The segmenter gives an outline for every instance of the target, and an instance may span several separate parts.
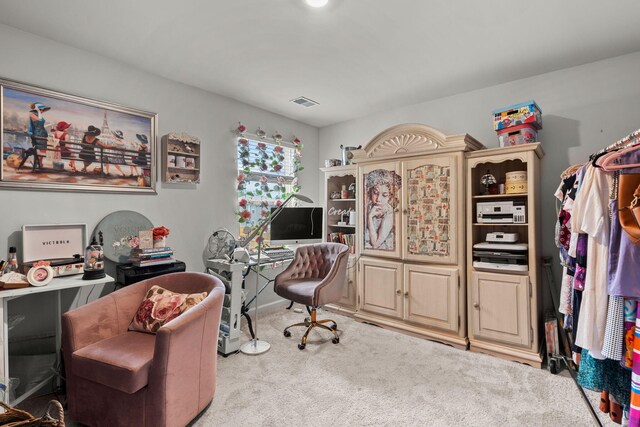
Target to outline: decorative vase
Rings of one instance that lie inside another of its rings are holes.
[[[153,241],[153,247],[156,248],[162,248],[166,247],[166,237],[163,237],[159,238],[155,238]]]

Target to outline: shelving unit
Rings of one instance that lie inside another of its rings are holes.
[[[323,199],[325,212],[324,227],[325,241],[331,241],[331,236],[340,233],[347,236],[347,240],[351,242],[351,251],[349,258],[347,273],[347,284],[344,288],[342,297],[338,303],[329,305],[328,308],[351,316],[356,310],[357,280],[356,269],[356,262],[358,254],[357,239],[355,238],[356,224],[348,224],[349,218],[349,212],[356,211],[357,201],[356,195],[357,169],[356,165],[348,165],[320,169],[324,174],[325,182]],[[351,193],[349,198],[331,198],[332,194],[341,193],[343,185]],[[337,222],[343,220],[343,214],[348,225],[338,225]]]
[[[541,346],[544,329],[542,323],[542,292],[540,260],[540,225],[539,178],[540,160],[544,154],[539,142],[504,148],[489,149],[466,154],[467,160],[467,216],[467,280],[469,285],[467,307],[470,350],[486,353],[538,367],[542,364]],[[527,271],[509,271],[474,267],[473,249],[475,244],[485,242],[488,233],[501,231],[519,234],[519,243],[527,243]],[[477,223],[477,204],[481,202],[504,202],[509,200],[524,202],[525,206],[526,223]],[[527,193],[507,194],[481,194],[485,188],[481,183],[481,177],[489,172],[499,181],[509,172],[526,170],[527,180]]]
[[[162,137],[162,176],[163,182],[172,183],[198,184],[200,181],[200,164],[201,146],[199,138],[184,133],[171,133]],[[185,166],[181,165],[184,160]]]

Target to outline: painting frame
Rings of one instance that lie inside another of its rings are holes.
[[[157,194],[157,158],[158,114],[110,102],[60,92],[10,80],[0,78],[0,144],[3,154],[0,166],[0,189],[47,191],[137,194]],[[46,106],[41,100],[60,106],[71,116],[54,124],[47,121],[45,116],[51,108]],[[81,128],[74,127],[63,137],[67,143],[62,145],[53,132],[70,125],[75,121],[86,124]],[[107,120],[109,113],[116,124],[121,123],[127,126],[125,133],[119,130],[110,129]],[[48,127],[41,136],[35,136],[38,129],[37,122],[34,132],[33,122],[42,121],[41,129]],[[17,105],[24,106],[24,110],[17,110]],[[48,109],[38,109],[39,104]],[[7,126],[8,121],[12,121],[12,126]],[[92,138],[94,145],[88,143]],[[122,145],[110,145],[117,142]],[[92,125],[86,126],[89,121]]]

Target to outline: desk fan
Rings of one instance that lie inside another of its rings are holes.
[[[233,252],[236,246],[236,240],[232,233],[224,228],[216,230],[209,238],[205,252],[206,259],[223,259],[230,260]]]

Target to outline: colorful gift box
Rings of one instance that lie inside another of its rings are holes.
[[[494,119],[494,130],[498,131],[504,129],[523,124],[531,124],[537,129],[542,129],[542,114],[540,109],[534,100],[529,101],[492,111]]]
[[[523,144],[537,142],[537,130],[533,124],[524,124],[496,131],[497,132],[501,147],[506,147]]]

